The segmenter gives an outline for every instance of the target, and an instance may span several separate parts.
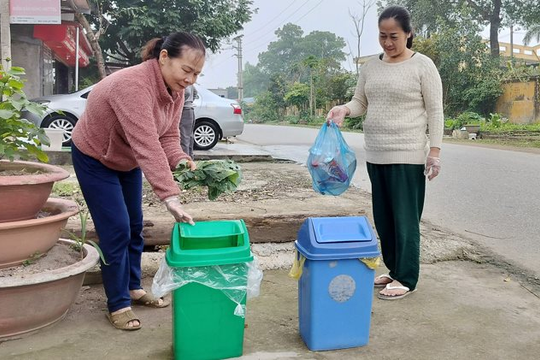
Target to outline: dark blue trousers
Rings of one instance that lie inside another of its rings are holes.
[[[72,148],[72,157],[74,169],[83,195],[93,220],[96,231],[99,238],[99,245],[104,255],[107,265],[101,263],[101,268],[104,288],[108,300],[107,305],[110,313],[120,309],[131,306],[129,290],[141,289],[141,259],[144,243],[142,234],[143,226],[142,203],[142,173],[139,168],[125,172],[110,169],[97,160],[84,154],[73,143]]]

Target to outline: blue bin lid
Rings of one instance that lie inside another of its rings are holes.
[[[366,216],[358,216],[354,217],[327,217],[309,218],[304,221],[298,233],[298,238],[295,243],[297,250],[308,259],[315,260],[320,260],[362,258],[378,257],[380,254],[377,241],[373,228]]]

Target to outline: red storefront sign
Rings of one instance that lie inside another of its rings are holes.
[[[59,25],[34,25],[34,37],[43,41],[54,53],[59,60],[69,66],[75,66],[76,58],[76,31],[79,31],[79,67],[85,67],[89,65],[89,58],[92,54],[91,47],[85,35],[80,27],[78,23],[63,23]]]

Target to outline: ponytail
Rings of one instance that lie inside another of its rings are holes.
[[[145,61],[151,59],[157,59],[162,49],[167,50],[168,56],[174,58],[182,56],[182,51],[185,46],[192,49],[201,51],[202,55],[205,56],[206,52],[204,43],[201,38],[196,35],[184,32],[175,32],[166,37],[158,38],[154,38],[147,42],[143,48],[141,54],[142,60]]]
[[[162,38],[154,38],[147,42],[143,48],[141,54],[142,60],[145,61],[151,59],[158,58],[161,50],[166,38],[164,37]]]

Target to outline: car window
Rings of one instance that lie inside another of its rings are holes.
[[[81,98],[87,99],[89,94],[90,94],[90,91],[87,92],[81,95]]]

